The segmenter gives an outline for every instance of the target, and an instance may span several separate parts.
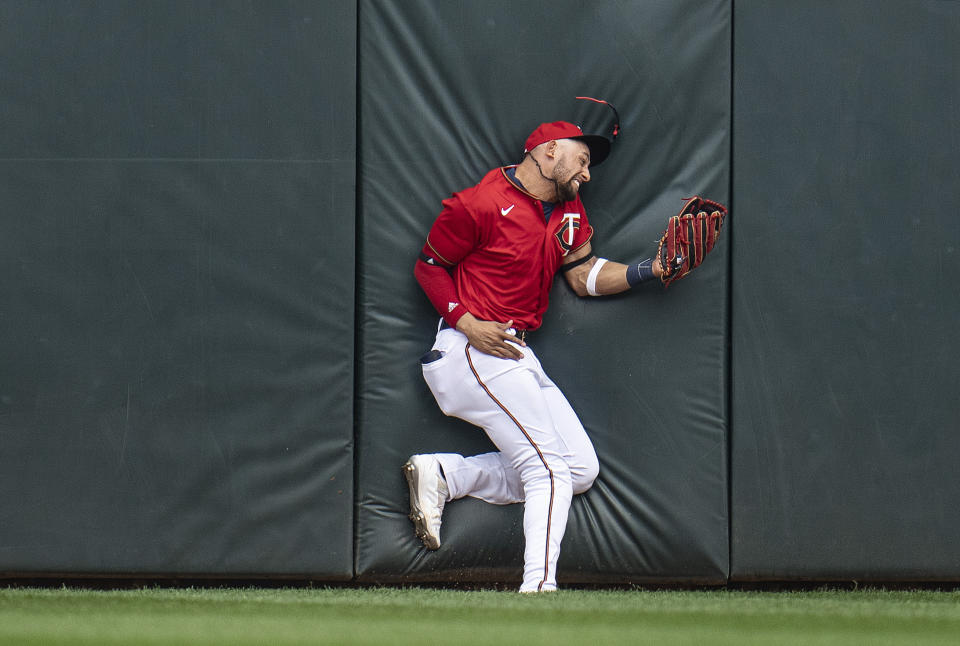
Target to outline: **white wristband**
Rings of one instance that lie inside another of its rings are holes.
[[[600,271],[604,264],[608,262],[606,258],[598,258],[596,262],[591,269],[586,280],[586,288],[589,295],[594,296],[600,296],[601,294],[596,291],[596,281]]]

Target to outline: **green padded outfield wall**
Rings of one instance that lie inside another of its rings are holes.
[[[738,0],[735,5],[734,90],[733,398],[731,425],[732,544],[731,571],[733,580],[772,579],[960,579],[958,435],[960,355],[957,333],[960,320],[960,172],[960,2],[930,0],[903,2],[772,2]]]
[[[0,4],[0,116],[0,574],[282,575],[368,581],[520,581],[521,509],[461,500],[447,507],[442,551],[427,554],[412,534],[400,465],[414,451],[489,451],[483,431],[441,415],[420,376],[417,358],[430,344],[437,318],[411,275],[415,257],[442,199],[498,164],[517,162],[525,135],[541,121],[567,118],[605,129],[607,111],[572,99],[580,93],[610,99],[621,111],[623,135],[583,192],[600,254],[625,261],[651,254],[665,218],[692,192],[732,203],[721,246],[698,273],[665,292],[654,284],[616,298],[581,300],[558,281],[544,327],[531,343],[581,416],[599,451],[602,473],[593,490],[575,500],[560,565],[560,582],[960,579],[956,532],[960,360],[954,335],[960,315],[957,179],[960,162],[960,2],[790,2],[701,0],[625,3],[399,0],[126,2],[9,0]]]
[[[420,375],[418,358],[431,345],[438,318],[412,276],[414,262],[444,197],[477,181],[490,168],[519,161],[526,136],[541,121],[582,119],[587,128],[609,127],[607,109],[573,100],[580,93],[611,100],[622,116],[622,136],[583,194],[595,232],[595,248],[604,256],[627,261],[651,255],[667,217],[676,213],[685,197],[698,192],[723,202],[728,198],[730,139],[730,2],[591,3],[568,0],[549,2],[368,0],[359,3],[360,112],[358,442],[356,569],[360,581],[458,580],[520,583],[522,544],[520,505],[495,507],[470,498],[454,502],[444,511],[443,547],[433,554],[423,550],[406,517],[408,496],[400,467],[412,452],[456,451],[469,454],[492,449],[482,430],[442,415]],[[545,324],[532,341],[548,373],[564,390],[595,442],[601,463],[600,479],[588,494],[575,498],[559,567],[560,582],[671,580],[722,583],[728,574],[726,403],[727,241],[696,276],[665,291],[656,283],[619,298],[580,300],[558,281]]]
[[[3,70],[0,97],[0,413],[0,573],[307,574],[333,579],[352,576],[354,285],[356,9],[353,3],[282,0],[224,2],[175,0],[160,2],[6,0],[0,4],[0,58]]]

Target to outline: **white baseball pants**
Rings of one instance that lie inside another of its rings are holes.
[[[455,454],[436,454],[445,474],[450,501],[468,495],[495,504],[524,503],[524,576],[520,592],[556,590],[556,567],[572,496],[587,491],[598,475],[599,466],[595,451],[581,423],[559,388],[548,378],[530,346],[520,348],[524,355],[522,360],[502,359],[485,354],[469,346],[465,335],[451,328],[438,331],[434,348],[445,353],[441,359],[422,366],[424,378],[445,415],[458,417],[483,428],[499,452],[466,457]]]

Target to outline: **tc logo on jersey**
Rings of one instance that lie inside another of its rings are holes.
[[[565,255],[570,251],[574,243],[576,231],[580,229],[580,219],[581,217],[579,213],[564,213],[561,225],[555,235],[563,250]]]

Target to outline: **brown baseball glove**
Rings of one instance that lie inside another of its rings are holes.
[[[662,270],[661,281],[667,286],[684,277],[691,271],[702,263],[707,253],[711,251],[719,237],[720,231],[727,213],[727,208],[716,202],[696,196],[688,199],[679,214],[671,217],[659,243],[658,252]]]

